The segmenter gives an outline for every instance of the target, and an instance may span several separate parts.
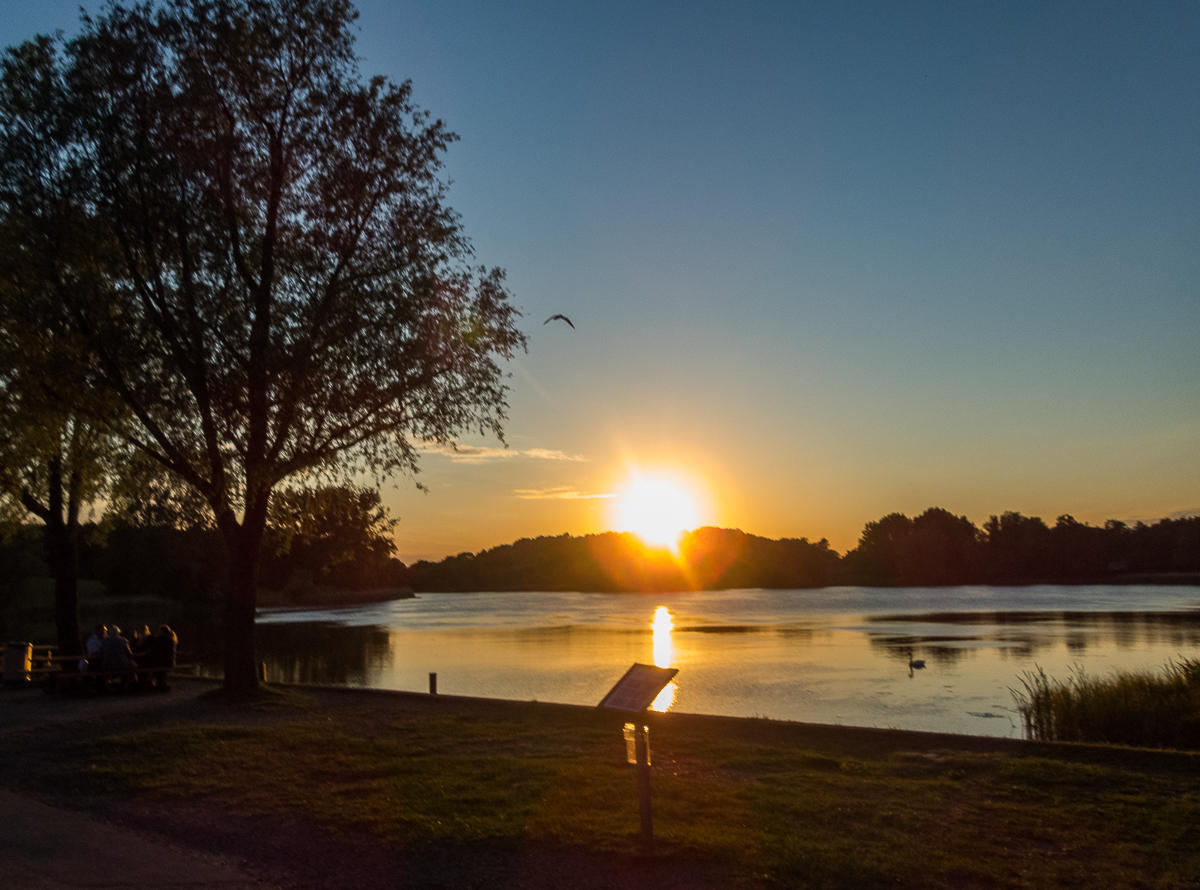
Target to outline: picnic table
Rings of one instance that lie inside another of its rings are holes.
[[[38,645],[17,641],[7,643],[5,650],[5,659],[4,680],[8,683],[20,683],[29,682],[33,677],[60,669],[64,666],[78,661],[82,655],[56,655],[59,646],[51,644]]]
[[[11,641],[6,644],[4,652],[4,668],[3,677],[5,684],[16,684],[29,682],[35,651],[39,654],[47,656],[58,648],[52,645],[42,646],[35,646],[27,642]]]
[[[4,681],[8,684],[24,684],[36,679],[42,679],[46,693],[79,688],[107,689],[116,686],[120,688],[145,688],[149,686],[166,690],[165,678],[170,674],[188,671],[195,674],[198,664],[178,664],[168,667],[150,667],[142,666],[118,671],[77,670],[77,663],[83,659],[82,655],[57,655],[58,646],[52,644],[36,645],[24,642],[10,642],[5,646]]]
[[[60,691],[72,691],[85,690],[104,691],[112,689],[153,689],[157,691],[168,691],[170,687],[165,682],[169,675],[187,672],[194,674],[199,666],[195,664],[179,664],[169,667],[138,667],[126,670],[106,671],[75,671],[59,669],[42,672],[44,691],[48,694]]]

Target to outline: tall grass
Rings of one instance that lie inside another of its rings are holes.
[[[1013,690],[1027,738],[1044,741],[1080,741],[1200,751],[1200,659],[1186,659],[1179,662],[1170,662],[1158,673],[1119,673],[1104,679],[1087,676],[1080,668],[1065,682],[1048,677],[1042,667],[1021,677],[1024,692]]]

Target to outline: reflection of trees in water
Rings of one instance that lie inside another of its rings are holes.
[[[996,647],[994,651],[998,654],[1001,661],[1007,661],[1011,659],[1026,661],[1034,654],[1033,647],[1018,645],[1008,645]]]
[[[1111,642],[1121,648],[1127,648],[1143,643],[1181,647],[1200,647],[1200,610],[1190,611],[1148,612],[1074,612],[1058,613],[1064,625],[1080,634],[1087,632],[1090,642]]]
[[[953,665],[974,654],[972,648],[943,644],[950,641],[961,642],[972,639],[965,637],[940,638],[921,635],[907,635],[902,634],[891,636],[870,636],[868,640],[871,648],[881,650],[890,658],[902,662],[906,667],[910,657],[933,662],[941,666]]]
[[[1200,648],[1200,610],[1153,612],[1090,612],[1084,611],[931,613],[870,616],[866,620],[873,624],[904,623],[985,626],[992,625],[996,630],[981,637],[962,637],[957,639],[981,639],[1009,644],[1010,654],[1029,657],[1064,642],[1069,651],[1082,654],[1089,646],[1113,645],[1124,650],[1142,644],[1183,648]],[[917,644],[935,641],[937,636],[909,636]],[[885,645],[897,636],[880,636],[877,641],[873,636],[872,644]]]
[[[826,631],[817,631],[810,627],[794,626],[779,627],[776,632],[779,636],[793,642],[809,644],[818,637],[828,637],[830,634]]]
[[[1130,613],[1113,613],[1110,618],[1113,640],[1119,648],[1129,648],[1136,644],[1138,636],[1138,627],[1136,621],[1136,616]]]
[[[1025,660],[1032,658],[1039,653],[1053,648],[1057,641],[1055,637],[1014,634],[1000,635],[999,640],[1006,644],[999,649],[1007,657],[1012,657]]]
[[[1088,638],[1084,633],[1071,632],[1066,635],[1065,643],[1068,651],[1077,654],[1081,654],[1085,652],[1088,646]]]
[[[260,624],[256,630],[259,656],[266,664],[267,682],[363,685],[369,683],[372,673],[387,666],[393,660],[390,636],[386,628],[375,626],[349,626],[308,622]]]
[[[975,650],[968,648],[949,646],[941,646],[936,645],[923,647],[919,653],[940,666],[948,666],[953,665],[975,654]]]

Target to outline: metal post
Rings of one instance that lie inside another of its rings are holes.
[[[429,692],[432,696],[437,694],[437,672],[429,672]]]
[[[647,737],[644,725],[639,721],[636,726],[635,737],[640,808],[641,836],[641,844],[643,852],[648,854],[653,852],[653,833],[649,758]]]

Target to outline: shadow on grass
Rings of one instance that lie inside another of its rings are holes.
[[[818,845],[792,837],[784,840],[777,853],[769,878],[775,886],[806,888],[810,890],[842,890],[849,887],[858,890],[871,890],[897,884],[896,877],[879,873],[864,862],[862,856],[843,850],[822,848]]]
[[[212,705],[290,706],[299,707],[307,706],[312,703],[310,697],[294,689],[259,684],[253,688],[229,689],[223,686],[218,686],[197,696],[197,700]]]

